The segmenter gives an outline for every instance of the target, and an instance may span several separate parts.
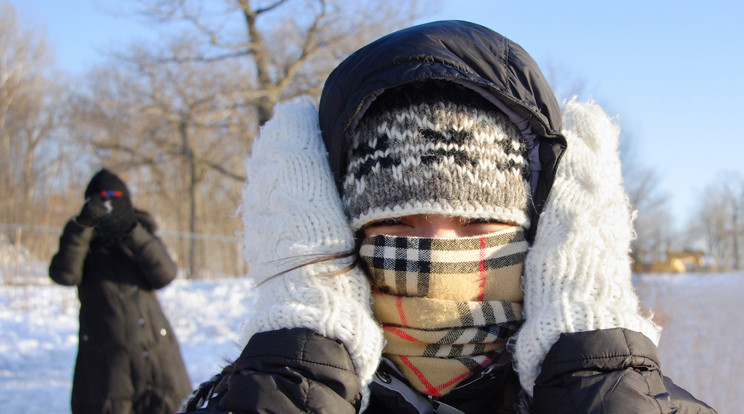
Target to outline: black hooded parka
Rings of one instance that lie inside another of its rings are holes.
[[[561,131],[561,112],[550,87],[533,59],[516,43],[484,27],[464,21],[440,21],[408,28],[383,37],[352,54],[331,73],[325,84],[319,107],[319,121],[338,188],[346,169],[350,133],[372,101],[386,90],[407,83],[424,80],[453,82],[477,92],[507,114],[520,130],[527,143],[534,204],[531,213],[532,237],[566,143]],[[619,328],[596,331],[563,334],[546,357],[531,400],[522,392],[508,354],[440,399],[428,398],[412,389],[384,358],[370,387],[370,400],[365,413],[510,413],[523,412],[537,414],[616,413],[711,413],[715,412],[661,375],[656,346],[642,334]],[[259,333],[252,337],[237,360],[224,372],[198,390],[193,406],[208,402],[199,412],[274,413],[356,413],[361,411],[361,387],[348,352],[342,343],[322,336],[308,329],[296,328]]]
[[[169,414],[177,411],[192,389],[174,332],[161,308],[155,292],[175,279],[177,268],[161,241],[153,234],[155,223],[152,217],[146,212],[136,210],[138,223],[129,235],[115,241],[99,236],[97,228],[80,226],[73,218],[66,225],[61,236],[59,249],[52,259],[49,270],[50,277],[57,283],[68,286],[77,286],[80,303],[79,324],[79,346],[74,375],[71,403],[73,413]]]

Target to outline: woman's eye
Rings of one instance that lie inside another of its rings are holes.
[[[513,225],[498,220],[490,219],[473,219],[463,223],[463,227],[467,227],[469,232],[473,232],[476,234],[483,234],[495,232],[500,231],[509,227]]]
[[[377,221],[370,223],[367,227],[388,226],[393,226],[400,225],[404,224],[399,220],[395,219],[386,219]]]
[[[367,224],[362,230],[366,237],[374,236],[380,234],[397,235],[406,228],[404,222],[398,219],[385,219],[377,221]]]
[[[481,218],[477,218],[479,219],[474,219],[468,220],[465,224],[464,222],[465,225],[480,224],[498,224],[499,222],[495,220],[491,219]]]

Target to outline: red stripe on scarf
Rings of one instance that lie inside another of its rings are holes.
[[[438,390],[444,389],[453,384],[456,383],[470,375],[478,369],[482,368],[492,361],[492,359],[490,356],[486,356],[486,357],[479,365],[476,369],[469,370],[469,371],[464,373],[435,388]]]
[[[402,302],[402,298],[397,296],[396,301],[396,305],[399,315],[401,321],[401,325],[407,327],[407,321],[404,312]]]
[[[437,396],[438,397],[442,395],[439,392],[425,377],[422,372],[415,367],[408,358],[404,356],[400,356],[401,361],[413,371],[416,376],[422,384],[426,388],[429,395]]]
[[[412,362],[405,356],[400,356],[401,361],[408,367],[411,369],[418,379],[427,390],[427,394],[437,397],[442,397],[440,390],[445,389],[451,385],[460,381],[470,375],[478,369],[482,368],[492,361],[492,357],[488,356],[482,361],[476,369],[473,369],[463,373],[440,385],[435,387],[429,382],[420,370],[416,368]]]
[[[481,236],[480,241],[480,249],[479,253],[480,269],[480,281],[478,297],[478,301],[483,301],[484,297],[486,281],[486,273],[485,256],[486,238]]]
[[[383,326],[383,330],[384,329],[403,339],[411,342],[415,342],[424,343],[424,342],[416,338],[397,328],[389,326]]]

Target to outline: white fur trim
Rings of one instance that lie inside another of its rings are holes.
[[[631,284],[630,243],[633,236],[631,208],[623,186],[618,149],[619,126],[593,101],[582,103],[571,100],[563,108],[564,135],[567,140],[567,148],[558,167],[556,177],[544,210],[538,222],[535,240],[526,258],[523,288],[525,293],[524,314],[526,321],[516,336],[515,361],[521,384],[528,394],[532,395],[534,383],[546,354],[562,332],[577,332],[620,327],[641,332],[658,345],[660,330],[650,319],[639,314],[639,302]]]

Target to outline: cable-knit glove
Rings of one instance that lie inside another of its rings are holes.
[[[80,212],[75,219],[76,222],[82,226],[87,227],[93,227],[97,225],[101,217],[109,212],[110,208],[106,203],[103,197],[99,194],[94,194],[85,202]]]
[[[244,256],[249,266],[248,277],[255,280],[253,313],[248,316],[242,326],[244,335],[243,346],[254,333],[287,328],[303,327],[311,329],[327,337],[342,341],[349,352],[362,386],[366,390],[379,362],[383,345],[382,330],[372,316],[370,287],[363,271],[358,266],[337,276],[331,274],[353,263],[353,256],[302,266],[288,272],[283,271],[324,256],[351,251],[355,248],[354,238],[342,209],[341,201],[335,186],[318,124],[318,112],[311,103],[281,104],[276,107],[274,118],[265,125],[253,145],[252,154],[246,163],[248,181],[243,189],[243,202],[239,208],[243,223]]]
[[[514,351],[517,371],[523,388],[532,396],[534,383],[546,354],[562,333],[577,332],[620,327],[640,332],[657,344],[661,330],[648,318],[640,315],[638,299],[631,285],[630,243],[633,236],[631,207],[623,186],[618,149],[619,126],[594,102],[580,103],[572,100],[567,103],[563,112],[564,134],[567,140],[567,148],[558,167],[554,184],[538,224],[535,240],[526,259],[523,283],[525,322],[517,335]]]
[[[97,226],[101,234],[110,238],[119,238],[128,235],[136,225],[137,220],[133,208],[131,201],[127,196],[113,197],[107,199],[111,208],[110,213],[101,217]]]

